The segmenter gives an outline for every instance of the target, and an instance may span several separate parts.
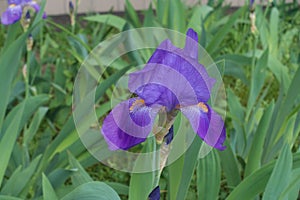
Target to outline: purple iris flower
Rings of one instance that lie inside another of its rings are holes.
[[[250,1],[250,6],[249,4],[250,10],[252,10],[254,9],[254,4],[255,0],[250,0],[249,3]]]
[[[9,5],[5,12],[2,14],[1,19],[1,23],[5,25],[9,25],[14,23],[18,21],[22,18],[22,14],[25,7],[29,7],[35,10],[35,12],[39,12],[40,8],[39,4],[35,1],[31,0],[8,0],[8,5]],[[44,13],[43,18],[47,17],[46,16]]]
[[[156,116],[163,110],[166,114],[167,122],[173,122],[177,112],[181,111],[190,122],[193,129],[202,140],[209,145],[220,150],[224,150],[226,148],[223,144],[226,138],[226,132],[223,119],[207,104],[210,98],[210,92],[214,86],[215,80],[209,76],[204,66],[198,63],[198,35],[193,29],[189,29],[187,33],[185,48],[181,49],[176,47],[168,39],[162,42],[153,54],[143,69],[129,75],[129,81],[128,85],[131,92],[137,95],[137,97],[131,98],[118,104],[108,115],[104,120],[102,128],[102,133],[107,143],[110,150],[126,150],[145,141],[153,127]],[[166,133],[173,133],[173,129],[172,124],[167,126],[167,130],[164,136],[167,135],[166,142],[168,145],[172,137]]]

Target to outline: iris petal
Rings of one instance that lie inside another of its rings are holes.
[[[172,43],[168,40],[166,40],[159,46],[153,54],[148,63],[162,64],[170,67],[182,74],[187,79],[194,89],[197,95],[199,101],[207,102],[210,97],[210,92],[209,92],[212,88],[214,84],[215,80],[209,76],[206,70],[203,65],[199,64],[197,59],[194,58],[196,53],[195,48],[199,47],[194,47],[189,52],[186,48],[184,49],[180,49],[175,47],[171,47]],[[198,43],[194,44],[191,44],[193,39],[187,38],[188,43],[185,47],[189,47],[194,45],[198,45]],[[147,65],[144,67],[147,68]]]
[[[178,96],[174,97],[174,93],[169,95],[165,95],[166,91],[159,86],[151,86],[151,89],[146,89],[150,86],[144,86],[140,85],[139,84],[140,88],[134,88],[137,90],[132,90],[137,82],[142,83],[140,82],[146,83],[145,72],[153,70],[153,65],[158,65],[155,67],[163,66],[167,67],[176,71],[182,75],[186,80],[184,85],[179,85],[176,78],[169,74],[162,75],[159,68],[156,70],[158,73],[155,78],[159,76],[168,81],[178,86],[178,90],[180,90],[188,84],[193,88],[194,94],[196,94],[197,100],[199,102],[207,102],[210,97],[210,91],[216,81],[208,75],[204,66],[198,63],[198,52],[197,33],[190,28],[187,33],[185,49],[180,49],[176,47],[172,44],[170,40],[163,41],[155,51],[149,60],[144,69],[134,73],[130,76],[129,83],[129,89],[133,92],[137,94],[147,100],[153,99],[153,95],[157,97],[161,96],[160,101],[169,102],[174,102],[175,99],[178,99]],[[170,99],[161,99],[165,96]],[[151,90],[152,94],[147,91]],[[166,107],[170,107],[170,103],[169,105]]]
[[[158,185],[149,195],[149,200],[160,200],[160,189]]]
[[[198,35],[194,30],[190,28],[190,30],[189,28],[187,32],[186,43],[184,49],[185,52],[189,52],[189,56],[196,59],[197,61],[198,59]]]
[[[19,5],[15,5],[13,6],[9,6],[6,11],[2,14],[1,19],[1,23],[5,25],[13,24],[14,23],[21,19],[22,13],[22,7]]]
[[[172,142],[174,135],[174,129],[173,124],[170,129],[169,130],[169,131],[165,137],[164,138],[165,143],[168,145]]]
[[[21,4],[22,1],[20,0],[8,0],[8,5],[14,4],[17,5]]]
[[[192,106],[184,107],[181,108],[182,113],[187,117],[191,124],[193,129],[204,142],[211,146],[220,150],[224,150],[226,148],[223,144],[226,138],[226,133],[225,129],[224,122],[221,116],[211,109],[207,104],[201,103],[200,105],[196,105]]]
[[[28,5],[33,8],[34,8],[36,12],[39,12],[40,11],[40,7],[38,3],[34,1],[31,1],[26,4]]]
[[[129,79],[129,89],[135,93],[141,98],[145,99],[146,105],[151,106],[156,104],[165,106],[168,112],[169,111],[173,110],[178,104],[183,105],[193,105],[198,103],[197,94],[195,90],[186,77],[176,70],[168,66],[161,64],[157,64],[149,63],[146,68],[137,72],[130,74]]]
[[[151,131],[154,120],[157,113],[154,109],[141,104],[135,104],[139,98],[132,98],[117,105],[109,114],[105,119],[103,123],[102,129],[102,133],[108,145],[110,150],[116,150],[121,149],[126,150],[140,143],[144,142]]]

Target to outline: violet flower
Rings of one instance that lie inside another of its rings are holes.
[[[2,14],[1,19],[1,23],[5,25],[9,25],[17,22],[18,21],[22,18],[22,15],[25,10],[24,8],[31,9],[35,11],[35,12],[39,12],[40,11],[40,7],[38,3],[36,1],[30,0],[8,0],[8,5],[9,5],[5,12]],[[43,18],[46,18],[46,16],[44,12]],[[27,9],[26,12],[28,11]]]
[[[250,12],[254,12],[255,7],[254,2],[255,4],[255,0],[250,0],[249,2]]]
[[[160,198],[160,189],[158,185],[156,188],[155,186],[155,189],[149,194],[148,199],[149,200],[159,200]]]
[[[194,30],[188,29],[185,47],[182,49],[175,47],[170,40],[163,41],[155,51],[143,69],[129,75],[129,90],[137,95],[137,97],[131,98],[118,104],[108,115],[105,119],[101,131],[107,143],[110,150],[126,150],[145,141],[153,127],[156,116],[163,110],[167,115],[166,130],[162,136],[164,137],[169,133],[173,133],[172,126],[176,115],[180,110],[190,122],[193,129],[202,140],[209,145],[220,150],[227,148],[223,144],[226,137],[226,133],[223,119],[210,107],[207,103],[210,98],[210,93],[216,80],[209,76],[204,66],[198,63],[198,35]],[[167,136],[166,143],[169,143],[172,136]]]

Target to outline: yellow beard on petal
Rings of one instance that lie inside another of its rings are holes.
[[[203,112],[208,113],[208,108],[205,103],[201,102],[197,104]]]
[[[137,101],[136,99],[130,107],[129,110],[132,111],[133,111],[136,106],[141,106],[145,104],[145,101],[142,99],[137,99]]]

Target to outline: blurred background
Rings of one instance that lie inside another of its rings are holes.
[[[78,9],[78,13],[103,12],[113,11],[117,12],[124,11],[125,4],[125,0],[85,0],[80,2]],[[68,9],[68,4],[69,0],[52,0],[47,2],[45,10],[48,15],[61,15],[68,14],[69,10]],[[131,2],[136,10],[144,10],[148,8],[151,0],[132,0]],[[224,3],[226,5],[230,4],[233,7],[237,7],[245,5],[245,1],[237,0],[225,0]],[[184,0],[183,2],[187,5],[193,5],[198,2],[205,4],[209,1],[207,0]],[[0,0],[0,13],[4,12],[7,6],[7,0]],[[255,1],[260,3],[267,2],[267,0],[263,1]],[[286,0],[286,3],[294,1],[292,0]],[[297,1],[300,3],[300,0]]]

